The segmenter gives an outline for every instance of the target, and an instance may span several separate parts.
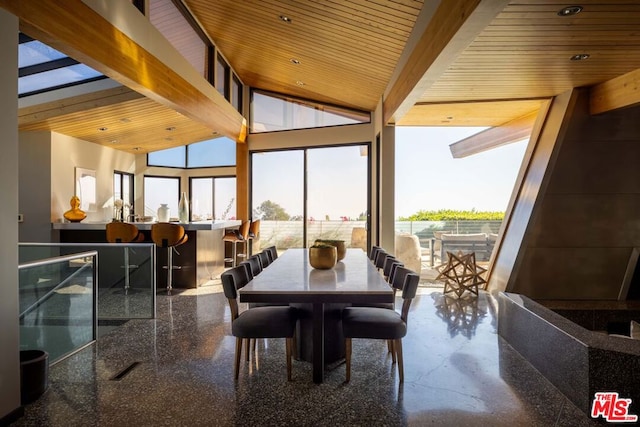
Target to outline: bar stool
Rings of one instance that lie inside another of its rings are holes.
[[[175,248],[188,240],[188,236],[181,225],[168,223],[157,223],[152,225],[151,230],[151,240],[159,247],[167,248],[168,257],[166,267],[168,271],[167,282],[167,291],[170,295],[172,288],[172,274],[174,269],[181,269],[181,266],[173,266],[173,253],[174,251],[179,254]]]
[[[111,222],[106,225],[106,240],[110,243],[129,243],[144,241],[144,236],[135,225],[129,223],[117,222]],[[124,286],[124,291],[126,295],[130,290],[130,270],[138,268],[138,265],[133,265],[129,263],[129,247],[124,247],[124,265],[120,267],[125,269]]]
[[[247,240],[248,238],[248,245],[251,245],[245,250],[249,253],[246,254],[247,257],[253,255],[253,240],[259,239],[260,227],[260,220],[252,221],[250,225]]]
[[[246,246],[246,243],[248,236],[250,224],[250,221],[243,221],[238,229],[227,230],[224,235],[222,240],[225,242],[231,242],[232,246],[232,257],[223,259],[225,263],[230,262],[233,268],[236,266],[237,250],[237,243],[244,243]],[[246,255],[243,252],[242,256]]]

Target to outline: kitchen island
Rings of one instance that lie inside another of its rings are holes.
[[[183,267],[174,271],[173,280],[173,288],[194,288],[205,284],[219,275],[224,268],[225,244],[222,240],[225,230],[238,227],[242,221],[230,220],[223,221],[211,221],[193,222],[181,224],[184,228],[189,237],[188,241],[177,248],[178,254],[174,253],[174,265]],[[106,243],[106,222],[86,222],[66,223],[52,223],[53,230],[59,233],[58,238],[60,243]],[[160,290],[165,289],[167,277],[166,270],[162,268],[167,264],[167,251],[159,247],[156,253],[156,287]],[[150,231],[153,223],[147,222],[136,222],[134,223],[145,236],[145,242],[151,242]]]

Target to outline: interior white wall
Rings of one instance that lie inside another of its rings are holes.
[[[0,203],[0,234],[3,242],[0,246],[0,287],[2,294],[0,301],[0,372],[0,420],[20,409],[19,343],[18,302],[18,228],[17,224],[18,206],[18,123],[17,115],[18,103],[17,93],[18,69],[17,49],[18,41],[18,19],[0,8],[0,49],[3,59],[0,63],[0,127],[2,131],[0,165],[0,182],[2,182],[2,203]]]
[[[19,242],[52,242],[52,231],[50,222],[51,190],[48,184],[51,176],[51,132],[47,131],[37,132],[19,132],[19,212],[23,217],[23,222],[19,223]]]
[[[86,221],[110,221],[112,217],[113,195],[113,176],[114,170],[130,173],[136,173],[136,155],[53,132],[51,136],[51,222],[61,222],[64,212],[70,209],[70,200],[75,192],[75,167],[96,170],[96,182],[97,212],[87,212]]]

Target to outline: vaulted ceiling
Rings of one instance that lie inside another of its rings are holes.
[[[246,85],[253,87],[347,107],[373,111],[382,99],[385,121],[402,125],[498,126],[534,112],[544,100],[574,87],[599,85],[640,69],[640,4],[635,0],[598,1],[582,0],[580,13],[560,12],[570,4],[556,0],[450,0],[443,1],[399,0],[283,0],[217,0],[183,0],[184,4]],[[21,129],[51,129],[108,145],[118,137],[100,134],[88,117],[103,117],[121,123],[123,111],[128,111],[127,120],[139,124],[136,145],[144,151],[182,144],[186,137],[203,139],[215,131],[228,136],[239,131],[216,128],[216,118],[191,113],[195,107],[187,102],[167,103],[166,95],[153,92],[158,90],[119,72],[112,73],[112,63],[104,68],[106,74],[149,98],[147,103],[135,97],[111,104],[86,105],[85,112],[60,110],[47,116],[22,112]],[[194,121],[184,137],[145,142],[153,135],[158,137],[167,126],[148,123],[163,109],[165,114],[181,111],[180,120]],[[55,37],[56,29],[45,29],[30,21],[29,12],[15,0],[0,0],[0,6],[20,15],[22,27]],[[81,52],[79,60],[100,68],[100,61],[89,52]],[[60,9],[73,7],[79,0],[40,3],[64,3]],[[64,52],[67,44],[75,43],[71,38],[55,46]],[[73,130],[73,121],[90,126],[82,130]],[[629,91],[636,90],[622,82],[616,90]],[[78,51],[78,46],[71,46],[66,53],[72,55]],[[30,6],[49,11],[50,6]],[[54,14],[47,19],[60,19]],[[571,60],[577,55],[583,59]]]

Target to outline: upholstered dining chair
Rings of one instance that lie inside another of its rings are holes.
[[[389,279],[393,263],[398,261],[395,256],[388,254],[386,258],[385,259],[382,270],[384,278],[389,282],[390,281]]]
[[[247,238],[247,247],[245,247],[246,257],[248,257],[253,254],[253,240],[259,240],[261,220],[252,220],[250,224],[248,233]]]
[[[378,251],[383,250],[382,247],[374,245],[375,246],[372,246],[370,251],[369,254],[369,258],[375,265],[375,262]]]
[[[166,223],[154,223],[151,228],[151,239],[158,247],[167,248],[167,292],[171,294],[173,282],[173,270],[180,269],[183,267],[173,265],[173,252],[177,252],[176,247],[181,245],[188,241],[188,236],[182,226],[178,224]]]
[[[377,270],[382,270],[384,267],[385,262],[387,257],[390,256],[384,249],[380,249],[376,254],[375,260],[374,261],[374,265],[379,269]]]
[[[258,255],[253,255],[243,261],[238,265],[244,265],[247,270],[247,274],[250,281],[256,276],[262,272],[262,265]]]
[[[141,242],[144,240],[144,236],[134,224],[119,222],[111,222],[106,225],[106,240],[110,243],[126,243]],[[125,269],[124,284],[124,290],[125,294],[128,294],[130,290],[130,270],[139,268],[136,266],[129,263],[130,247],[124,247],[124,265],[121,267]]]
[[[238,379],[243,342],[245,339],[246,357],[249,361],[250,340],[262,338],[286,338],[286,345],[287,380],[291,381],[291,360],[293,344],[293,339],[297,321],[297,309],[287,306],[270,306],[251,308],[240,313],[237,301],[237,291],[246,285],[249,281],[246,270],[244,266],[237,266],[222,273],[221,277],[224,293],[228,300],[231,312],[232,324],[232,333],[236,338],[234,371],[235,379]]]
[[[258,254],[257,254],[261,263],[263,269],[267,268],[271,263],[271,256],[268,251],[263,250]]]
[[[274,262],[278,257],[276,246],[271,246],[264,249],[263,248],[263,252],[267,252],[268,255],[270,260],[270,263]]]
[[[403,304],[401,313],[384,308],[366,307],[347,307],[342,310],[342,327],[345,340],[346,382],[350,381],[351,371],[352,339],[357,338],[393,340],[392,359],[394,363],[397,361],[400,382],[404,382],[404,375],[402,345],[402,338],[406,335],[409,310],[412,301],[416,294],[419,278],[417,274],[403,267],[397,267],[394,279],[399,281],[403,277],[402,290]]]

